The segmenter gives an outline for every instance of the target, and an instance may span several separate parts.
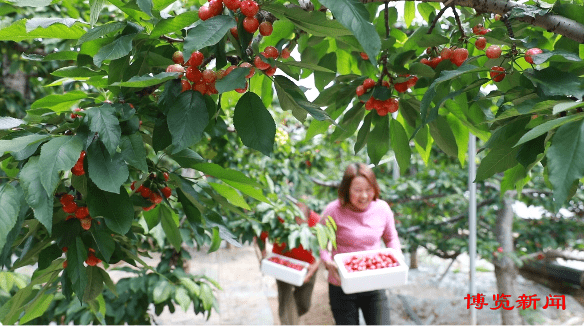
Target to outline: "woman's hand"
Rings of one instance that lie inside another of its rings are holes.
[[[318,267],[320,263],[320,261],[316,260],[313,264],[309,265],[308,268],[307,274],[304,280],[304,284],[306,284],[318,269]]]
[[[332,275],[333,280],[334,280],[340,284],[341,281],[337,265],[336,264],[334,261],[326,261],[324,262],[325,266],[329,272],[329,276]]]

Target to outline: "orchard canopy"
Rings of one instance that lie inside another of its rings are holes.
[[[228,213],[242,220],[254,220],[246,212],[271,208],[277,202],[272,181],[278,171],[251,176],[245,169],[211,162],[210,157],[227,156],[242,146],[270,158],[279,147],[275,110],[288,111],[307,128],[306,139],[323,136],[332,145],[349,138],[354,139],[354,153],[365,152],[373,165],[392,152],[404,172],[416,152],[427,162],[434,147],[465,164],[469,133],[480,138],[484,155],[478,168],[476,183],[503,174],[501,192],[521,188],[531,179],[533,167],[540,166],[552,192],[556,210],[569,203],[584,176],[584,62],[584,2],[551,0],[517,2],[496,0],[395,1],[319,0],[310,1],[196,0],[0,0],[0,40],[2,55],[2,77],[24,75],[26,82],[15,82],[27,95],[13,95],[1,84],[0,153],[3,177],[0,186],[0,264],[10,267],[12,253],[21,253],[13,268],[39,263],[34,282],[1,309],[4,314],[24,305],[41,306],[56,287],[91,303],[112,280],[96,263],[141,262],[136,243],[144,231],[162,227],[156,237],[178,249],[189,234],[179,227],[186,221],[197,243],[208,243],[215,251],[222,239],[238,244],[224,216]],[[315,238],[299,229],[288,240],[315,249],[332,237],[330,224],[317,230]],[[312,102],[306,97],[305,79],[312,79],[319,94]],[[13,323],[20,317],[13,311],[2,322]],[[202,310],[210,310],[210,300],[202,301]],[[192,290],[199,298],[205,293]]]

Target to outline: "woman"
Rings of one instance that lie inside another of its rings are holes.
[[[353,163],[347,167],[338,190],[338,199],[328,204],[321,216],[320,223],[324,223],[329,215],[337,225],[336,242],[338,247],[330,253],[326,251],[321,251],[321,258],[329,273],[329,297],[333,316],[337,325],[359,325],[359,309],[361,309],[367,325],[390,324],[388,300],[384,290],[371,291],[351,294],[345,294],[340,286],[340,279],[338,267],[332,258],[338,253],[345,253],[377,249],[381,248],[381,238],[386,246],[397,250],[402,255],[400,243],[396,229],[393,214],[388,204],[384,201],[379,199],[380,190],[375,176],[372,170],[364,164]]]

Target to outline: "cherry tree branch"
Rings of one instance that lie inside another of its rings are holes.
[[[515,17],[516,20],[528,23],[534,26],[542,28],[546,30],[569,38],[579,43],[584,43],[584,25],[573,20],[559,15],[551,14],[545,14],[545,15],[533,17],[528,16],[520,17]],[[513,8],[526,9],[529,7],[515,1],[499,0],[453,0],[453,6],[459,6],[472,8],[479,12],[483,12],[504,15],[508,14]],[[386,0],[359,0],[363,3],[383,2]],[[443,2],[443,0],[424,0],[421,2]],[[393,0],[396,1],[415,1],[413,0]]]

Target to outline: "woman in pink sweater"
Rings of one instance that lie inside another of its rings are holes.
[[[329,296],[332,312],[337,325],[359,325],[359,309],[361,309],[367,325],[386,325],[390,323],[389,314],[389,305],[385,290],[372,291],[350,294],[345,294],[340,286],[340,279],[338,267],[332,258],[338,253],[345,253],[377,249],[381,248],[381,238],[386,246],[396,249],[401,255],[401,248],[392,211],[387,203],[379,198],[380,190],[375,176],[372,170],[364,164],[353,163],[347,167],[338,190],[338,199],[328,204],[321,216],[320,224],[325,222],[330,215],[337,225],[336,241],[338,247],[330,253],[326,251],[321,251],[321,258],[329,273]]]

